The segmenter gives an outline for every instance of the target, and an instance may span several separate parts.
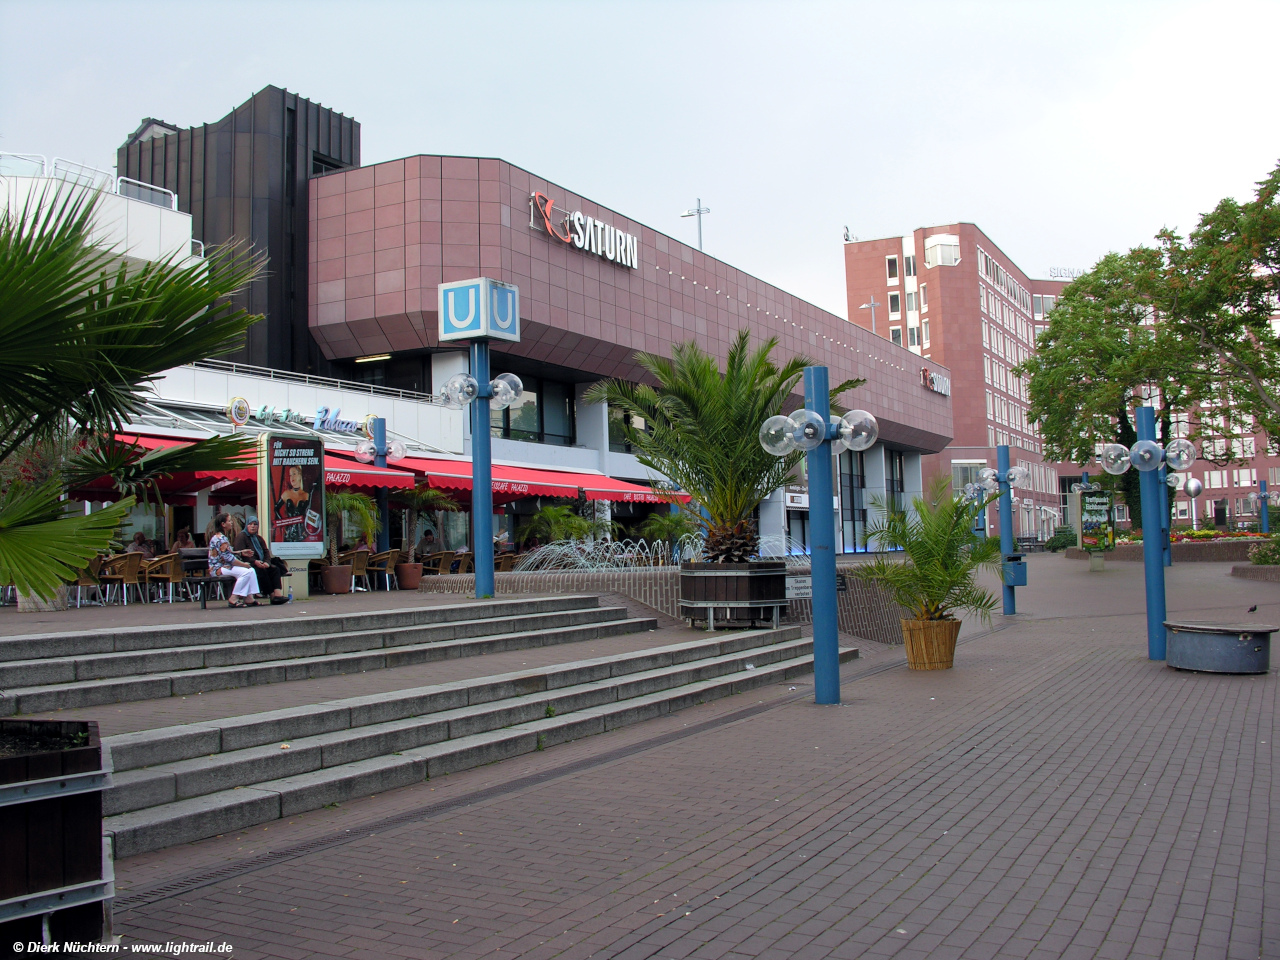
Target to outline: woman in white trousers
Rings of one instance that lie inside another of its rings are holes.
[[[209,571],[212,576],[233,576],[237,579],[229,603],[230,607],[258,606],[255,597],[259,590],[256,572],[251,564],[236,556],[231,547],[228,532],[235,529],[230,514],[220,512],[215,519],[216,532],[210,540],[208,548]]]

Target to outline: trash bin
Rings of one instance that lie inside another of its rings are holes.
[[[1025,554],[1015,553],[1013,554],[1005,555],[1003,565],[1003,579],[1005,585],[1015,587],[1027,585],[1027,575],[1026,564],[1023,558]]]

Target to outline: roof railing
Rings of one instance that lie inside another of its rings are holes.
[[[0,151],[0,176],[41,178],[51,177],[91,189],[98,189],[157,206],[177,211],[177,196],[173,191],[126,177],[118,177],[110,171],[56,157],[50,162],[44,155],[12,153]]]
[[[194,367],[281,381],[291,382],[380,396],[414,401],[422,403],[442,405],[444,401],[441,397],[417,391],[392,388],[366,383],[292,372],[228,361],[208,359],[192,363]]]

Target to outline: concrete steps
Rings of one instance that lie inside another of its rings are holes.
[[[650,618],[630,618],[622,607],[600,607],[594,596],[460,604],[371,613],[365,616],[307,617],[266,621],[141,629],[124,633],[83,633],[0,638],[0,716],[201,693],[207,691],[338,675],[559,643],[575,642],[653,629],[657,624]]]
[[[114,786],[104,795],[104,829],[114,835],[117,858],[208,837],[581,738],[765,684],[787,680],[812,671],[811,641],[791,626],[777,631],[752,631],[488,677],[105,738],[115,767]],[[841,650],[842,661],[857,657],[857,650]]]

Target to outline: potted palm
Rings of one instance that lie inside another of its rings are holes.
[[[759,560],[760,539],[754,513],[761,501],[789,480],[804,455],[800,450],[778,458],[762,449],[757,437],[761,423],[783,411],[811,360],[798,355],[779,367],[770,357],[778,342],[774,337],[753,348],[748,331],[739,332],[727,354],[725,370],[693,341],[675,346],[671,360],[642,352],[634,357],[656,385],[603,381],[586,391],[586,402],[607,402],[631,415],[620,427],[640,463],[668,479],[690,498],[678,508],[704,537],[703,562],[681,564],[681,601],[704,602],[715,600],[783,600],[785,596],[785,563]],[[832,397],[862,384],[864,380],[848,380],[830,390]]]
[[[871,500],[878,516],[868,524],[864,542],[886,551],[901,551],[901,561],[882,554],[853,571],[858,578],[880,585],[912,616],[901,620],[909,669],[921,670],[951,669],[961,621],[954,616],[954,610],[968,610],[988,621],[997,597],[977,584],[977,575],[982,569],[999,575],[1002,569],[999,540],[974,531],[976,517],[998,494],[979,501],[951,496],[949,480],[940,477],[931,487],[928,497],[914,496],[911,511],[887,511],[882,497]]]
[[[412,538],[417,535],[418,517],[420,513],[438,511],[458,511],[458,505],[451,497],[439,490],[422,483],[412,489],[398,492],[394,495],[396,500],[406,508],[408,514],[406,528]],[[420,584],[422,573],[422,563],[413,561],[412,552],[406,562],[396,564],[395,569],[397,583],[402,590],[416,590]]]
[[[324,591],[331,594],[350,593],[352,580],[352,565],[338,563],[340,525],[345,515],[350,517],[360,533],[364,534],[368,542],[372,542],[380,527],[376,506],[373,500],[367,495],[349,491],[327,491],[325,497],[325,507],[328,521],[329,541],[328,565],[321,567],[321,581]]]

